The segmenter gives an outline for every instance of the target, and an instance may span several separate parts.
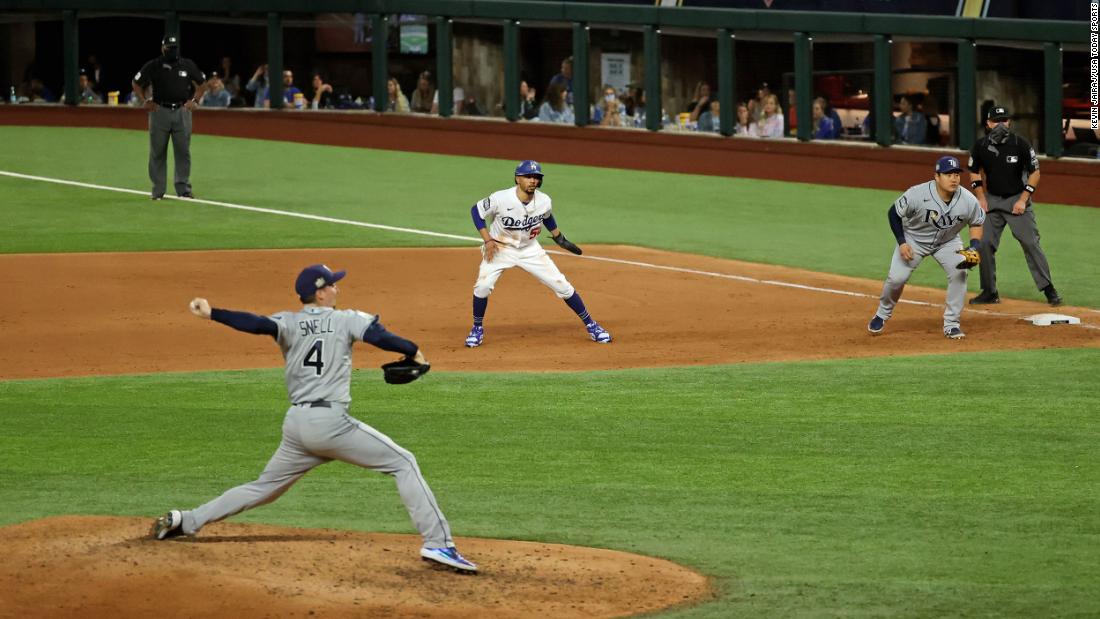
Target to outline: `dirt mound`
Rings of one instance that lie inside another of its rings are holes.
[[[419,560],[420,537],[228,523],[209,525],[199,537],[156,542],[148,537],[151,519],[67,516],[49,518],[0,528],[0,546],[6,555],[0,566],[0,617],[201,617],[212,618],[287,617],[413,617],[434,618],[555,617],[622,617],[705,600],[712,594],[706,577],[668,561],[615,551],[540,543],[460,538],[462,553],[481,564],[482,573],[467,577]]]

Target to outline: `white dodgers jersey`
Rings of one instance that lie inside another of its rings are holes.
[[[492,221],[489,225],[489,233],[492,238],[514,248],[522,248],[537,242],[536,238],[542,230],[544,220],[551,215],[551,198],[537,189],[532,198],[526,205],[518,197],[514,187],[495,192],[477,203],[478,212],[482,218],[488,221],[491,215]]]

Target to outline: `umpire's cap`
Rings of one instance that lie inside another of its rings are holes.
[[[178,36],[174,35],[165,35],[162,40],[162,47],[179,47],[179,41]]]
[[[987,120],[1006,120],[1011,119],[1007,109],[1002,106],[995,106],[990,108],[987,114]]]
[[[937,174],[953,173],[962,171],[959,158],[952,156],[944,156],[937,160],[935,169]]]
[[[334,272],[323,264],[315,264],[304,268],[296,279],[295,290],[303,302],[316,295],[317,290],[336,283],[346,275],[346,270]]]

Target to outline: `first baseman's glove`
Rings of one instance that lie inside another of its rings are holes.
[[[406,357],[399,360],[384,364],[380,367],[384,372],[384,379],[386,383],[393,384],[405,384],[413,381],[425,374],[430,370],[430,364],[425,363],[423,364],[417,362],[411,357]]]
[[[976,249],[971,248],[967,249],[958,250],[957,253],[963,256],[963,261],[958,264],[956,268],[959,269],[971,269],[980,263],[980,254]]]
[[[560,233],[556,236],[552,237],[555,243],[564,249],[578,255],[582,255],[582,250],[578,246],[567,239],[563,234]]]

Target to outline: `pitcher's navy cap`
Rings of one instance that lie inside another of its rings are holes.
[[[1001,106],[996,106],[991,108],[990,108],[987,114],[987,120],[1006,120],[1011,118],[1006,108]]]
[[[945,156],[938,159],[935,168],[937,174],[956,172],[961,172],[962,169],[958,158],[953,156]]]
[[[302,300],[315,296],[317,290],[336,283],[346,275],[346,270],[334,272],[323,264],[316,264],[304,268],[296,279],[295,290]]]

